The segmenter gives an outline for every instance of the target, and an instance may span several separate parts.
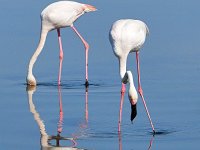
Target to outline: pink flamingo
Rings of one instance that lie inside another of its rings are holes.
[[[121,131],[120,126],[121,126],[122,114],[122,109],[124,98],[125,89],[125,85],[128,81],[130,85],[129,90],[129,98],[131,105],[132,112],[131,113],[131,121],[135,118],[137,114],[136,105],[138,97],[137,92],[134,85],[133,78],[131,71],[126,71],[126,65],[128,54],[132,52],[136,52],[137,69],[138,75],[138,91],[141,97],[148,117],[154,134],[155,130],[144,98],[140,80],[140,76],[139,55],[139,51],[141,47],[145,41],[146,35],[147,35],[149,31],[147,26],[144,22],[137,20],[127,19],[123,19],[115,22],[112,26],[110,32],[110,41],[113,48],[114,53],[118,59],[119,61],[119,65],[120,75],[122,82],[121,96],[120,105],[119,122],[118,127],[118,131]]]
[[[71,1],[58,1],[60,2],[56,2],[49,5],[42,11],[41,16],[41,31],[40,38],[38,46],[29,62],[27,80],[27,84],[32,85],[37,85],[36,80],[32,72],[33,66],[36,61],[38,56],[41,52],[44,46],[48,32],[52,30],[57,29],[60,52],[59,57],[60,62],[59,64],[58,85],[62,84],[61,83],[61,75],[63,56],[63,52],[61,39],[60,28],[69,27],[71,27],[82,41],[85,47],[85,54],[86,60],[85,64],[86,68],[86,80],[85,85],[87,86],[89,85],[88,80],[88,55],[89,45],[80,34],[74,26],[73,23],[81,16],[85,13],[88,12],[92,11],[96,11],[96,7],[89,5]]]

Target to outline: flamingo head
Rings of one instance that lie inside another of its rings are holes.
[[[137,92],[134,86],[130,86],[130,88],[128,94],[129,99],[131,104],[131,121],[133,121],[137,114],[137,110],[136,103],[137,105],[138,96]]]
[[[37,82],[36,84],[36,80],[34,76],[32,75],[28,75],[26,80],[28,85],[36,86]]]

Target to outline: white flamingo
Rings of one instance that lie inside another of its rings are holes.
[[[134,85],[133,78],[131,71],[127,71],[126,68],[127,58],[130,52],[136,52],[137,69],[138,75],[138,91],[141,97],[146,111],[154,134],[155,130],[144,98],[140,80],[140,74],[139,55],[139,51],[142,45],[144,44],[146,36],[147,35],[149,31],[147,25],[143,22],[139,20],[127,19],[122,19],[117,21],[112,25],[110,32],[110,41],[113,48],[114,53],[118,59],[119,61],[119,70],[122,83],[121,95],[120,106],[119,118],[118,131],[121,131],[120,127],[121,125],[122,113],[122,109],[125,90],[125,85],[128,81],[130,85],[129,90],[129,99],[131,103],[132,112],[131,113],[131,121],[134,119],[137,113],[136,106],[138,95]]]
[[[62,84],[61,83],[61,72],[62,68],[63,52],[61,39],[60,28],[69,27],[71,27],[82,41],[85,47],[86,63],[86,80],[85,85],[88,86],[88,53],[89,45],[80,34],[74,26],[73,23],[81,16],[87,12],[94,11],[97,9],[93,6],[89,5],[71,1],[58,1],[60,2],[56,2],[49,5],[42,11],[41,16],[41,31],[40,38],[38,46],[29,62],[27,80],[27,84],[32,85],[37,85],[36,80],[32,72],[33,66],[36,61],[38,56],[41,52],[44,46],[48,32],[52,30],[57,29],[59,44],[60,52],[59,57],[60,61],[59,68],[58,81],[58,85]]]

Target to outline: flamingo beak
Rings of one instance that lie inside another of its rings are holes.
[[[137,109],[136,104],[132,105],[131,103],[131,121],[133,121],[137,114]]]

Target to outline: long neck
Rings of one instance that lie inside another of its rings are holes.
[[[127,71],[126,73],[128,77],[128,81],[130,85],[130,88],[134,88],[133,87],[135,88],[133,80],[133,77],[131,71]]]
[[[134,85],[133,78],[131,71],[126,71],[126,74],[125,72],[123,79],[122,77],[122,82],[126,84],[128,81],[130,85],[130,88],[135,87]]]
[[[124,78],[122,79],[123,83],[127,84],[125,83],[129,82],[129,89],[128,93],[129,99],[131,103],[132,104],[136,104],[137,103],[138,95],[136,89],[134,85],[133,77],[131,71],[127,71],[125,74]]]
[[[30,75],[31,74],[32,76],[32,71],[34,63],[36,62],[37,58],[41,52],[44,46],[48,32],[49,31],[43,28],[41,30],[40,38],[38,46],[30,60],[28,68],[28,74]]]
[[[119,67],[120,75],[121,79],[123,79],[125,75],[126,71],[126,69],[127,57],[123,57],[119,58]]]

